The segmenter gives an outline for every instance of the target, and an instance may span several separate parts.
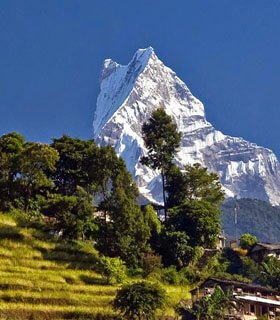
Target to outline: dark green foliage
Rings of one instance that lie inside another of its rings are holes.
[[[280,208],[273,206],[267,202],[259,200],[249,199],[240,199],[238,200],[232,199],[226,201],[222,206],[222,213],[221,217],[223,228],[226,234],[230,238],[235,239],[235,220],[234,216],[235,206],[237,209],[237,236],[239,237],[245,233],[249,233],[257,237],[259,241],[276,243],[280,241]]]
[[[36,143],[27,143],[20,154],[17,163],[17,167],[18,171],[15,180],[19,187],[20,191],[20,196],[22,197],[25,211],[28,211],[31,200],[36,198],[36,195],[41,194],[45,194],[52,186],[52,182],[51,178],[47,174],[47,172],[53,172],[55,169],[55,165],[59,158],[57,151],[48,145]]]
[[[253,281],[258,282],[260,276],[262,271],[261,270],[261,266],[252,259],[248,257],[241,257],[242,263],[242,267],[241,272],[240,272],[242,276],[252,280]]]
[[[238,252],[235,251],[230,248],[225,248],[219,258],[219,264],[224,268],[217,269],[216,272],[210,275],[220,274],[221,277],[239,281],[249,281],[248,278],[252,281],[259,282],[259,279],[262,272],[260,265],[255,262],[250,257],[246,257],[240,256]]]
[[[150,230],[148,224],[151,223],[151,217],[146,222],[137,202],[138,190],[122,159],[119,159],[111,147],[97,147],[93,141],[85,141],[78,139],[74,139],[64,135],[62,138],[53,140],[53,147],[57,149],[60,155],[60,161],[58,162],[57,169],[53,176],[58,192],[68,196],[73,194],[78,186],[82,186],[88,193],[95,193],[99,202],[98,206],[99,214],[98,224],[99,230],[96,236],[96,245],[102,254],[112,257],[120,257],[127,262],[129,266],[136,266],[140,263],[143,253],[147,248],[147,242],[150,235]]]
[[[198,247],[214,248],[217,242],[218,236],[221,230],[220,219],[220,205],[224,197],[219,180],[217,175],[213,173],[209,173],[206,168],[201,167],[198,163],[192,166],[187,165],[183,171],[173,165],[169,167],[167,174],[167,184],[169,215],[166,225],[168,230],[183,233],[188,237],[188,245],[193,248]],[[182,264],[184,265],[188,262],[186,260]]]
[[[144,217],[145,221],[148,225],[150,229],[151,233],[157,234],[158,235],[161,231],[162,226],[160,221],[158,217],[156,212],[151,205],[146,205],[143,210]]]
[[[158,251],[162,258],[164,265],[167,266],[174,265],[178,267],[181,267],[185,265],[190,261],[193,256],[194,250],[190,244],[188,235],[184,232],[180,231],[165,231],[161,234],[160,241],[160,245]]]
[[[177,270],[175,266],[170,266],[170,267],[162,269],[162,273],[161,278],[164,283],[167,283],[172,285],[176,285],[180,284],[182,279],[181,280],[181,275]]]
[[[103,148],[102,151],[104,159],[103,165],[107,166],[100,175],[104,181],[103,198],[99,205],[99,209],[102,213],[99,218],[99,231],[96,240],[96,246],[101,253],[113,257],[119,257],[126,262],[129,267],[136,267],[140,265],[143,254],[148,250],[148,241],[151,233],[149,225],[149,221],[145,221],[144,215],[137,203],[138,190],[130,174],[127,170],[124,161],[118,158],[112,148]]]
[[[215,246],[218,236],[221,230],[219,215],[219,209],[213,205],[209,202],[204,200],[190,200],[184,204],[179,207],[174,208],[170,213],[170,217],[168,221],[168,225],[172,226],[176,231],[184,232],[188,235],[189,239],[189,244],[194,247],[195,246],[202,246],[207,248],[211,248]]]
[[[248,233],[243,234],[240,238],[240,247],[243,249],[250,250],[252,246],[254,246],[255,245],[257,241],[257,237],[254,236]]]
[[[144,255],[142,264],[143,266],[143,276],[146,277],[151,274],[154,273],[160,272],[162,267],[162,261],[161,263],[162,257],[151,252]]]
[[[54,182],[59,193],[66,195],[71,195],[76,192],[77,186],[83,187],[88,192],[89,192],[95,189],[97,171],[98,169],[96,163],[98,156],[98,149],[93,140],[89,140],[85,141],[77,138],[73,138],[63,134],[62,138],[53,139],[52,147],[58,151],[60,157],[55,171],[52,175]]]
[[[17,133],[9,133],[11,134],[3,135],[0,139],[0,182],[1,204],[2,209],[7,209],[12,206],[23,207],[27,213],[32,205],[36,207],[36,204],[38,195],[45,195],[48,190],[52,187],[52,181],[47,174],[47,172],[55,171],[55,165],[59,158],[56,150],[45,144],[35,143],[25,143],[23,137]]]
[[[275,289],[280,290],[280,262],[274,257],[268,257],[264,263],[262,263],[262,269],[259,281],[264,285],[269,286]]]
[[[233,274],[241,274],[242,266],[243,266],[241,257],[240,256],[238,253],[230,248],[225,248],[222,253],[222,261],[227,261],[228,263],[227,272]]]
[[[106,255],[113,257],[119,256],[123,260],[131,267],[137,267],[141,262],[143,254],[148,250],[148,241],[150,233],[149,226],[145,223],[142,211],[137,204],[135,194],[133,197],[126,193],[124,189],[120,187],[116,187],[110,198],[103,205],[104,216],[99,218],[99,231],[97,237],[97,247],[100,252]],[[129,178],[126,182],[129,183]]]
[[[156,249],[160,240],[160,233],[162,229],[162,224],[158,217],[156,212],[151,205],[147,205],[142,209],[144,216],[144,220],[147,225],[148,225],[149,229],[149,241],[150,245],[153,250],[157,250]]]
[[[163,108],[159,108],[153,112],[151,118],[143,125],[142,130],[143,138],[146,146],[148,150],[148,155],[142,157],[141,162],[145,165],[149,166],[154,169],[159,169],[161,173],[163,188],[163,194],[164,208],[166,208],[165,187],[166,173],[171,165],[175,155],[180,145],[181,133],[178,132],[177,127],[170,116],[166,114],[165,110]]]
[[[185,166],[183,173],[180,169],[173,165],[169,170],[167,174],[167,183],[166,188],[168,195],[168,207],[172,207],[181,205],[187,201],[194,200],[201,200],[206,201],[210,203],[215,207],[219,207],[223,201],[224,197],[224,194],[222,190],[218,175],[214,173],[209,172],[206,168],[198,164]]]
[[[11,208],[15,203],[15,199],[18,197],[16,185],[14,181],[18,171],[18,167],[17,162],[19,160],[19,156],[22,151],[24,147],[24,137],[18,133],[14,132],[7,134],[0,137],[0,192],[1,196],[0,207],[1,210],[7,210]]]
[[[165,291],[158,286],[143,282],[140,282],[125,286],[118,291],[115,299],[113,303],[114,310],[119,310],[123,317],[130,320],[134,319],[145,320],[155,319],[156,310],[163,307],[166,301]]]
[[[170,116],[166,114],[165,110],[163,108],[159,108],[153,112],[151,118],[143,125],[142,129],[143,137],[145,144],[148,149],[148,156],[142,158],[143,164],[150,166],[154,169],[162,169],[165,171],[168,169],[180,144],[181,134],[177,131],[177,127]]]
[[[97,231],[97,225],[94,217],[94,213],[95,209],[93,205],[93,201],[92,197],[87,194],[81,187],[78,187],[74,195],[70,196],[66,196],[58,194],[55,194],[50,198],[42,209],[43,214],[44,214],[55,219],[52,228],[58,232],[62,232],[63,237],[70,239],[82,239],[84,240],[93,238]]]
[[[187,284],[192,285],[196,283],[200,280],[199,273],[197,268],[192,266],[187,266],[189,267],[183,267],[179,272],[182,284]]]

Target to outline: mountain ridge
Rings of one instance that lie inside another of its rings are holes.
[[[140,193],[150,201],[161,202],[160,181],[159,173],[141,165],[139,161],[141,156],[147,154],[141,134],[141,128],[143,123],[148,120],[154,110],[160,106],[164,107],[167,113],[172,116],[182,134],[181,146],[175,160],[180,167],[186,164],[199,163],[218,173],[225,191],[228,197],[253,198],[268,201],[274,204],[279,204],[280,174],[280,168],[278,160],[272,151],[237,137],[231,137],[214,128],[207,120],[202,102],[193,96],[191,92],[183,81],[157,57],[153,49],[149,48],[137,50],[129,64],[125,66],[119,64],[110,59],[106,59],[101,74],[100,92],[97,102],[93,125],[94,129],[94,137],[99,144],[113,146],[118,154],[125,160],[129,170],[133,175],[139,187]]]

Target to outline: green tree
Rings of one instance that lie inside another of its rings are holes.
[[[191,200],[180,206],[170,211],[170,217],[167,224],[169,228],[173,228],[177,231],[185,232],[189,238],[189,242],[191,246],[199,246],[211,248],[215,246],[218,236],[221,230],[221,224],[219,216],[220,212],[217,207],[213,205],[209,202],[204,200]]]
[[[95,209],[93,205],[93,200],[92,196],[88,195],[82,187],[78,187],[74,195],[70,196],[66,196],[58,194],[53,194],[42,209],[43,214],[47,216],[55,218],[55,223],[52,227],[52,229],[58,232],[61,232],[63,237],[73,240],[76,239],[81,239],[85,240],[94,238],[96,234],[97,230],[97,225],[95,220],[94,213]]]
[[[53,139],[51,146],[59,153],[59,160],[56,165],[56,169],[53,173],[52,176],[58,192],[65,195],[72,195],[76,192],[77,186],[84,188],[88,193],[92,193],[96,188],[97,183],[96,178],[99,167],[104,164],[100,163],[97,167],[98,159],[98,154],[99,150],[93,140],[87,140],[87,141],[65,135],[57,139]]]
[[[105,257],[101,257],[98,264],[98,270],[103,276],[106,280],[107,285],[108,284],[113,284],[122,283],[126,278],[126,274],[127,270],[124,262],[119,258],[118,257],[114,258]]]
[[[15,205],[15,201],[18,197],[16,185],[15,185],[14,181],[17,174],[17,161],[19,160],[19,156],[22,151],[24,147],[24,137],[18,133],[12,132],[13,133],[6,134],[0,137],[0,192],[1,196],[0,209],[3,210],[8,210],[11,206]]]
[[[159,169],[161,174],[162,184],[163,204],[164,202],[165,217],[166,219],[166,189],[165,185],[166,179],[166,174],[168,170],[171,165],[175,155],[180,145],[181,133],[178,132],[177,127],[170,116],[166,114],[165,110],[163,108],[159,108],[153,112],[151,118],[147,122],[143,124],[142,131],[144,141],[146,146],[148,150],[148,155],[141,158],[141,162],[145,165],[149,166],[153,169]]]
[[[156,212],[150,204],[144,207],[143,212],[145,221],[146,221],[150,228],[152,230],[158,234],[160,233],[162,227],[159,219]]]
[[[220,206],[224,198],[224,194],[221,187],[217,174],[208,172],[207,169],[197,164],[193,165],[186,165],[183,171],[174,165],[170,166],[167,175],[167,184],[166,188],[168,196],[169,218],[166,225],[169,230],[174,231],[185,232],[189,239],[189,245],[195,247],[214,247],[221,229],[220,214]]]
[[[257,237],[248,233],[243,234],[240,238],[240,246],[242,249],[246,249],[248,250],[253,246],[255,245],[257,241]]]
[[[128,266],[133,267],[139,266],[143,255],[148,249],[148,241],[151,233],[148,222],[144,220],[144,215],[137,202],[138,190],[132,177],[128,171],[123,160],[118,158],[115,153],[112,153],[111,148],[105,150],[109,155],[107,162],[108,172],[106,173],[107,177],[107,190],[98,206],[99,209],[102,213],[99,219],[99,231],[97,237],[97,248],[103,254],[112,257],[118,256],[127,263]]]
[[[182,205],[184,202],[192,200],[199,200],[208,201],[212,206],[220,207],[224,199],[224,194],[222,190],[218,175],[214,173],[208,171],[207,168],[203,167],[199,164],[195,164],[193,165],[186,165],[183,171],[182,171],[177,167],[173,165],[169,170],[167,176],[167,184],[166,188],[168,195],[168,207],[172,207]]]
[[[105,215],[99,219],[99,231],[96,239],[97,243],[96,245],[99,251],[104,254],[113,257],[119,257],[126,262],[128,266],[133,267],[140,266],[143,255],[148,249],[148,241],[150,234],[150,230],[148,224],[145,222],[143,214],[136,201],[136,197],[129,197],[129,196],[122,187],[115,187],[110,199],[103,205],[102,209]]]
[[[30,202],[35,199],[38,194],[44,194],[46,190],[52,187],[52,181],[47,174],[47,172],[53,172],[55,169],[55,165],[59,158],[57,151],[51,147],[45,144],[35,143],[26,143],[21,153],[19,154],[17,162],[17,168],[18,172],[15,178],[20,190],[20,193],[23,200],[24,206],[24,210],[28,213]]]
[[[184,232],[180,231],[168,231],[164,230],[161,235],[159,243],[158,252],[162,257],[164,265],[167,266],[175,265],[177,267],[182,267],[188,263],[191,259],[195,250],[191,247],[188,235]]]
[[[143,282],[139,282],[141,283],[136,283],[125,286],[118,291],[113,303],[113,307],[115,310],[119,310],[122,315],[126,319],[133,320],[131,319],[146,320],[155,319],[156,310],[162,308],[166,301],[166,296],[165,291],[158,286]]]

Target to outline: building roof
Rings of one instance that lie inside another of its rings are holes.
[[[243,288],[244,289],[249,289],[261,292],[272,293],[277,293],[277,291],[254,283],[249,283],[219,278],[211,277],[207,279],[198,287],[201,288],[205,287],[208,285],[226,285]],[[192,290],[191,291],[191,292],[197,290],[197,288],[196,288]]]
[[[259,251],[257,250],[264,249],[270,251],[280,250],[280,244],[265,243],[263,242],[258,242],[251,248],[250,252]]]
[[[280,301],[278,301],[261,297],[245,295],[246,296],[241,296],[237,295],[236,298],[237,299],[245,301],[259,302],[260,303],[276,306],[280,306]]]

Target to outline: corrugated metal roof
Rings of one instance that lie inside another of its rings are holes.
[[[213,282],[217,285],[231,285],[237,287],[245,288],[263,292],[272,293],[277,294],[275,293],[279,293],[276,290],[272,289],[253,283],[249,283],[231,280],[218,278],[212,277],[210,277],[204,281],[199,287],[200,289],[208,284],[206,283]],[[192,290],[190,291],[192,292],[198,289],[196,288]]]
[[[244,295],[242,296],[236,296],[235,295],[236,299],[247,301],[262,303],[275,306],[280,306],[280,301],[273,300],[255,296]]]

